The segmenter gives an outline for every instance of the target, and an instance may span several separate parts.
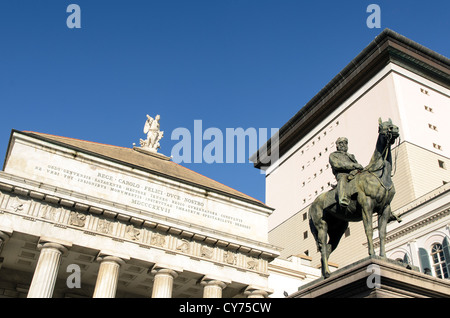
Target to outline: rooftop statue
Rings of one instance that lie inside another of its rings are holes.
[[[378,216],[378,225],[380,244],[380,256],[385,258],[386,224],[393,220],[401,221],[391,211],[390,204],[395,194],[394,184],[391,179],[392,165],[391,147],[399,136],[399,128],[393,124],[391,119],[384,122],[379,118],[378,137],[374,153],[368,166],[364,168],[356,161],[354,155],[347,153],[348,141],[344,136],[336,141],[337,151],[330,154],[330,164],[338,182],[337,186],[329,191],[321,194],[314,200],[309,210],[309,216],[310,228],[321,254],[322,275],[325,279],[330,276],[328,261],[329,256],[336,248],[341,238],[348,226],[348,222],[363,222],[368,243],[368,251],[370,256],[374,255],[372,216],[375,212]]]
[[[143,149],[152,152],[157,152],[160,147],[159,142],[163,136],[164,132],[160,130],[160,126],[159,122],[160,118],[160,115],[156,115],[154,119],[147,114],[147,119],[145,123],[143,131],[147,136],[146,140],[140,139],[140,144]]]

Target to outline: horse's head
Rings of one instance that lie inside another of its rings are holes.
[[[381,118],[379,118],[379,127],[378,132],[379,134],[384,136],[392,145],[399,136],[399,129],[397,126],[393,124],[391,119],[389,117],[388,121],[383,122]]]

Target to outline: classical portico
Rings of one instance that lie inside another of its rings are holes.
[[[268,262],[279,255],[279,249],[267,243],[267,218],[272,210],[260,202],[173,163],[165,156],[128,149],[42,134],[13,131],[3,171],[0,175],[0,289],[5,297],[97,297],[101,298],[124,297],[168,298],[173,297],[267,297],[272,292],[268,286]],[[69,283],[78,279],[80,283],[79,287]]]

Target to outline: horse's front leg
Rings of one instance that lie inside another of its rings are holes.
[[[363,198],[365,199],[360,199],[359,202],[361,204],[362,210],[362,218],[366,235],[368,244],[368,252],[370,256],[374,256],[373,233],[372,217],[373,209],[373,205],[372,200],[368,197]]]
[[[380,244],[380,254],[378,254],[382,257],[385,257],[385,250],[386,234],[386,230],[387,224],[391,214],[391,209],[390,205],[388,205],[384,207],[383,211],[378,217],[378,228]]]
[[[324,278],[328,278],[331,274],[328,266],[328,258],[330,254],[329,250],[330,248],[327,243],[328,231],[328,226],[326,222],[322,220],[321,220],[317,227],[318,233],[318,241],[319,249],[321,253],[321,259],[322,275]]]

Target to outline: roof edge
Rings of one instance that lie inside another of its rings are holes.
[[[390,29],[386,28],[371,42],[330,81],[310,100],[293,116],[282,126],[278,132],[279,158],[285,153],[284,145],[289,136],[287,136],[288,132],[295,128],[303,117],[316,107],[316,105],[322,102],[331,95],[339,95],[336,93],[342,90],[349,76],[362,67],[365,68],[369,66],[363,64],[375,56],[379,57],[373,63],[382,63],[386,61],[390,61],[391,56],[388,50],[392,45],[389,41],[397,43],[417,54],[450,71],[450,59]],[[266,158],[270,156],[272,139],[269,139],[264,145],[257,150],[250,158],[256,168],[260,169],[271,165],[272,163]]]
[[[205,178],[207,178],[224,186],[242,194],[242,196],[220,190],[187,180],[182,179],[154,170],[144,167],[139,166],[114,158],[88,150],[66,143],[48,138],[42,135],[56,136],[54,137],[71,139],[81,141],[83,140],[67,137],[63,137],[44,133],[40,133],[28,131],[23,131],[12,129],[8,146],[7,155],[9,152],[11,143],[14,133],[18,133],[30,137],[39,139],[39,140],[51,143],[55,145],[67,148],[113,162],[147,172],[192,186],[198,187],[202,189],[222,195],[230,197],[236,200],[240,201],[272,211],[275,209],[270,207],[261,201],[219,182],[190,169],[178,164],[177,165],[189,170]],[[112,147],[125,148],[123,147],[89,141],[84,141],[87,142],[94,143]],[[3,172],[7,160],[7,156],[6,154],[4,163]],[[172,164],[177,164],[171,161],[170,161]]]

